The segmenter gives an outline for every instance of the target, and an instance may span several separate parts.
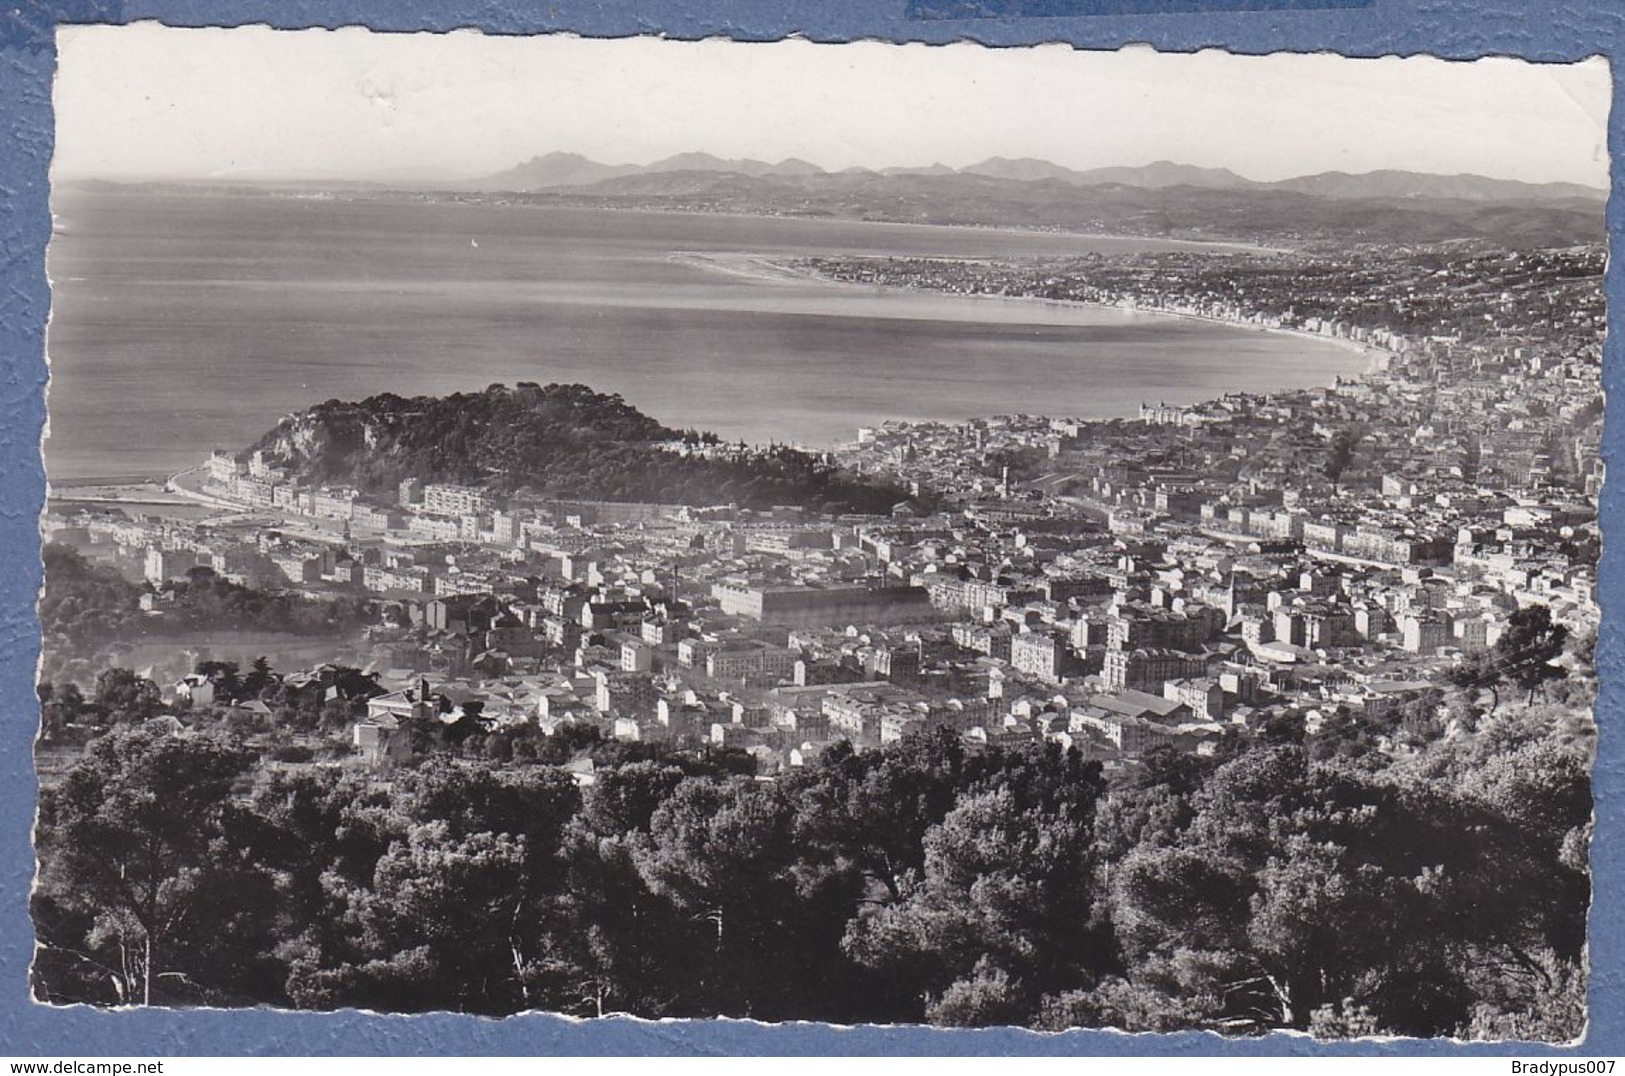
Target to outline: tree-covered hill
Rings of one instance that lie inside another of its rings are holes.
[[[859,753],[837,744],[806,768],[764,782],[675,755],[600,765],[586,787],[538,754],[496,762],[478,739],[379,776],[347,766],[268,767],[225,729],[124,726],[93,741],[77,764],[40,797],[34,998],[51,1004],[256,1006],[502,1015],[524,1011],[700,1018],[1213,1032],[1245,1036],[1286,1029],[1333,1039],[1378,1035],[1569,1042],[1585,1027],[1589,746],[1564,740],[1546,715],[1530,709],[1486,718],[1472,734],[1440,738],[1408,757],[1327,755],[1317,737],[1240,742],[1211,759],[1154,751],[1139,778],[1107,784],[1098,765],[1052,743],[973,751],[944,729]],[[97,682],[97,698],[128,709],[129,674]],[[534,738],[554,760],[588,744]]]
[[[584,385],[518,383],[514,388],[494,384],[482,392],[410,398],[385,393],[357,402],[329,401],[286,418],[254,446],[281,458],[296,477],[314,483],[354,485],[365,492],[390,495],[404,478],[485,486],[499,493],[529,492],[573,498],[706,505],[730,503],[752,508],[792,503],[816,510],[884,513],[908,497],[904,491],[840,472],[818,456],[781,446],[750,448],[722,446],[715,434],[670,429],[614,395],[599,394]]]

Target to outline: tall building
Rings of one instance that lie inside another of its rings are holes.
[[[423,487],[422,505],[425,512],[449,516],[480,515],[489,513],[495,505],[491,495],[483,489],[449,484],[431,484]]]

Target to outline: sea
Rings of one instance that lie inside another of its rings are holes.
[[[246,447],[283,416],[329,399],[478,391],[495,382],[571,382],[616,394],[670,426],[713,430],[727,439],[827,447],[855,439],[857,428],[890,420],[945,420],[1018,413],[1097,418],[1134,415],[1141,402],[1193,403],[1232,391],[1266,391],[1319,385],[1362,372],[1367,359],[1335,343],[1196,320],[1104,308],[835,284],[757,269],[797,258],[847,255],[1018,258],[1172,249],[1193,244],[967,227],[299,194],[108,187],[58,190],[47,266],[52,285],[46,469],[53,482],[176,471],[196,464],[214,447]]]

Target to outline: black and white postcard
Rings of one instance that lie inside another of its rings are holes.
[[[61,27],[51,196],[49,378],[32,995],[40,1004],[749,1019],[753,1021],[1572,1042],[1585,1034],[1601,465],[1608,64],[1026,48],[174,28]]]

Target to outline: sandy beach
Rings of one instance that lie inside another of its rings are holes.
[[[831,287],[864,291],[887,290],[905,291],[987,302],[1012,303],[1059,308],[1082,308],[1117,311],[1125,314],[1181,319],[1296,338],[1320,344],[1329,344],[1367,358],[1366,375],[1381,373],[1394,356],[1392,352],[1364,342],[1291,328],[1225,318],[1199,312],[1145,306],[1056,299],[1033,296],[949,292],[926,288],[912,288],[901,285],[875,285],[834,279],[806,267],[750,252],[676,252],[668,257],[675,263],[770,284],[815,283]],[[1216,246],[1243,246],[1239,244],[1209,244]],[[1268,249],[1245,247],[1249,250]]]

